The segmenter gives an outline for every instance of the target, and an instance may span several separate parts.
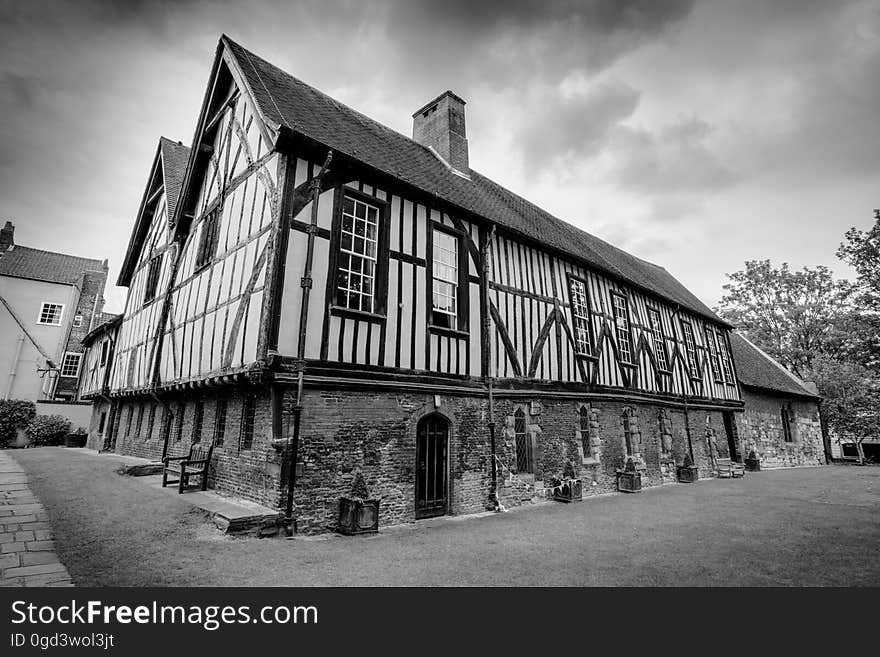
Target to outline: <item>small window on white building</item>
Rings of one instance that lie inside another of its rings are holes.
[[[76,353],[66,352],[60,370],[60,376],[74,378],[78,377],[82,355],[81,353]]]
[[[44,302],[41,307],[40,313],[37,322],[38,324],[47,325],[60,325],[64,308],[63,304],[46,303]]]

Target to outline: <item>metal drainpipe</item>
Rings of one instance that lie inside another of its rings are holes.
[[[497,454],[495,430],[494,401],[494,394],[492,370],[492,351],[491,346],[492,342],[489,336],[491,331],[492,323],[490,309],[489,283],[490,273],[490,254],[495,234],[495,227],[493,224],[483,257],[483,266],[484,282],[483,291],[486,314],[483,320],[487,338],[486,343],[489,351],[488,358],[487,378],[488,406],[488,424],[490,441],[491,463],[491,485],[489,497],[489,502],[493,507],[496,511],[500,508],[497,492]]]
[[[296,520],[293,516],[293,504],[301,418],[302,410],[304,375],[305,364],[304,357],[310,293],[312,286],[312,268],[315,236],[318,226],[318,208],[321,189],[321,181],[331,162],[333,154],[330,150],[320,171],[312,180],[312,205],[307,237],[307,248],[303,275],[301,279],[302,292],[299,329],[296,360],[297,376],[296,400],[293,409],[293,434],[291,440],[288,470],[288,485],[286,505],[286,516],[284,520],[286,535],[291,536],[296,533]]]
[[[16,347],[15,354],[9,376],[6,392],[4,398],[8,400],[11,394],[14,380],[16,376],[18,363],[20,358],[22,346],[25,339],[24,333],[20,333],[17,346]]]

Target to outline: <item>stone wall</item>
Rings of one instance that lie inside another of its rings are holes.
[[[335,529],[339,497],[349,493],[355,474],[362,471],[372,496],[380,499],[380,521],[383,527],[415,520],[416,442],[419,421],[435,413],[448,421],[448,510],[453,515],[486,511],[491,483],[491,461],[486,396],[438,396],[430,394],[305,389],[295,492],[296,515],[299,531],[312,534]],[[616,490],[616,471],[625,465],[628,435],[630,452],[643,474],[644,487],[675,481],[675,464],[681,464],[689,450],[688,426],[695,460],[703,477],[712,476],[711,449],[724,458],[728,453],[720,411],[690,410],[687,419],[682,409],[651,404],[541,397],[537,399],[500,397],[495,403],[498,498],[507,507],[545,499],[550,477],[561,477],[567,461],[572,464],[587,496]],[[186,453],[192,439],[195,401],[204,403],[202,441],[214,439],[218,394],[228,401],[224,444],[215,446],[209,485],[212,489],[284,510],[287,492],[287,450],[272,447],[270,396],[265,388],[252,388],[256,404],[253,444],[248,450],[241,444],[242,400],[246,387],[200,393],[179,393],[169,400],[176,413],[178,400],[185,403],[183,430],[179,442],[172,424],[168,454]],[[153,399],[121,400],[116,452],[155,459],[162,455],[164,406],[158,405],[151,433],[147,434],[149,408]],[[532,449],[533,472],[516,472],[516,412],[521,408]],[[283,392],[283,435],[293,434],[293,388]],[[580,409],[588,413],[588,436],[580,435]],[[137,408],[144,403],[141,431],[137,431]],[[584,439],[589,441],[590,455],[584,456]],[[130,430],[127,409],[134,408]]]
[[[821,465],[825,463],[822,434],[818,406],[815,401],[804,398],[778,396],[749,389],[743,389],[745,412],[738,415],[737,422],[741,453],[745,458],[753,449],[761,460],[761,467],[766,469],[782,467]],[[783,427],[782,410],[786,405],[790,408],[791,443],[786,441]]]

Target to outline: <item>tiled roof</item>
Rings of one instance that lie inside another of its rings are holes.
[[[731,335],[732,353],[739,382],[744,386],[780,392],[800,396],[819,397],[805,387],[803,383],[780,364],[745,338],[734,331]]]
[[[160,148],[162,159],[166,200],[169,218],[174,215],[189,157],[189,148],[180,143],[161,136],[160,141]]]
[[[123,314],[101,313],[96,319],[95,328],[90,331],[81,341],[84,346],[89,346],[97,336],[103,334],[106,330],[122,322]]]
[[[665,269],[629,254],[559,219],[473,170],[469,179],[453,173],[426,147],[346,106],[262,59],[224,36],[221,41],[237,61],[262,115],[274,129],[283,126],[444,200],[538,243],[547,245],[610,275],[629,282],[720,323],[725,323]]]
[[[157,167],[161,167],[158,171],[162,178],[166,200],[168,217],[174,216],[188,162],[190,149],[182,144],[161,136],[153,161],[150,177],[147,183],[140,209],[117,280],[117,285],[128,286],[138,260],[142,243],[148,233],[150,223],[144,213],[144,206],[153,186]]]
[[[101,260],[85,258],[27,247],[16,245],[4,252],[0,258],[0,276],[6,276],[24,278],[62,284],[77,285],[81,283],[84,272],[89,271],[104,271],[104,265]]]

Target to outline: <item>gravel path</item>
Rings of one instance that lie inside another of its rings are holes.
[[[569,505],[547,504],[484,517],[449,518],[384,530],[376,536],[281,539],[229,538],[218,533],[184,498],[151,489],[135,478],[116,475],[115,460],[73,449],[45,448],[9,452],[27,471],[30,486],[47,509],[61,560],[66,564],[77,586],[209,585],[366,585],[526,585],[880,585],[880,562],[869,557],[880,549],[880,467],[829,467],[750,473],[743,479],[703,481],[692,485],[670,485],[633,495],[609,495]]]

